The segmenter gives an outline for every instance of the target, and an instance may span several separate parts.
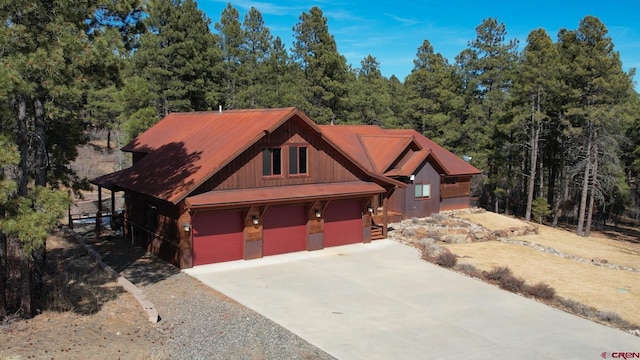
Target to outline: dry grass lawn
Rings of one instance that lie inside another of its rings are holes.
[[[546,253],[524,246],[494,241],[444,245],[459,256],[458,263],[471,264],[481,270],[489,270],[498,266],[508,266],[516,276],[522,278],[529,284],[544,282],[556,289],[557,295],[592,306],[602,311],[613,311],[629,322],[640,325],[640,313],[637,308],[640,303],[640,272],[613,269],[581,262]],[[623,265],[640,269],[640,244],[601,237],[592,236],[588,238],[579,237],[571,232],[540,225],[539,234],[518,237],[514,239],[524,240],[587,259],[606,259],[609,264]],[[521,226],[524,222],[513,218],[488,212],[477,214],[466,214],[461,216],[493,230]]]

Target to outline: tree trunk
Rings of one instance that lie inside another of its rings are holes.
[[[591,193],[590,197],[589,204],[587,219],[587,223],[585,232],[585,236],[589,238],[592,221],[594,207],[598,172],[598,148],[597,143],[594,147],[594,164],[593,168],[592,173]]]
[[[527,202],[525,216],[525,221],[531,221],[531,214],[532,204],[535,186],[535,182],[537,165],[537,141],[536,136],[537,130],[533,130],[533,133],[531,141],[531,147],[530,172],[528,180],[527,198]]]
[[[537,126],[535,110],[532,103],[531,115],[532,121],[530,149],[530,165],[528,182],[527,197],[527,201],[525,215],[525,221],[531,221],[531,214],[532,204],[535,186],[536,171],[537,167],[538,144],[539,130]]]
[[[28,260],[22,249],[20,241],[15,235],[10,235],[6,237],[6,265],[5,302],[5,309],[8,315],[15,314],[20,314],[21,317],[28,318],[32,317],[31,306],[31,301]]]
[[[7,280],[7,257],[6,238],[3,233],[0,233],[0,321],[6,317],[7,313],[6,295],[5,291],[6,289],[5,285]]]
[[[539,197],[544,197],[544,158],[543,158],[541,150],[538,145],[538,152],[540,153],[538,156],[538,165],[539,185]],[[538,131],[538,138],[539,140],[540,129]]]
[[[40,98],[36,98],[34,101],[34,114],[35,112],[34,131],[36,136],[35,167],[35,185],[40,186],[46,186],[46,181],[48,164],[47,157],[46,125],[44,107]]]
[[[16,99],[17,105],[17,132],[16,134],[20,159],[18,169],[18,173],[16,177],[17,189],[17,194],[24,197],[27,193],[29,161],[29,142],[27,132],[28,127],[27,125],[26,102],[24,98],[19,97]]]
[[[578,217],[577,231],[576,232],[578,236],[583,236],[583,233],[585,218],[589,185],[590,170],[592,141],[591,124],[589,124],[587,139],[586,157],[585,161],[583,182],[582,187],[581,199],[579,208]]]
[[[539,197],[544,197],[544,180],[543,155],[539,145],[542,123],[540,118],[540,121],[536,121],[536,150],[538,154],[538,158],[539,168],[538,172],[539,178]],[[537,105],[536,113],[539,117],[541,114],[541,89],[538,88],[536,105]]]

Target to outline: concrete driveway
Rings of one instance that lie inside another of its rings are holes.
[[[379,240],[369,244],[357,244],[326,249],[321,251],[286,254],[255,260],[200,266],[185,271],[206,284],[278,323],[330,354],[340,359],[599,359],[604,351],[609,359],[614,352],[640,352],[640,338],[563,312],[423,261],[415,249],[390,240]]]

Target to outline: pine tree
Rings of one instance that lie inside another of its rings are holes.
[[[310,107],[301,109],[320,124],[333,122],[338,122],[345,118],[346,103],[349,75],[345,57],[339,54],[334,37],[329,33],[327,21],[319,7],[312,7],[308,13],[301,13],[300,22],[293,27],[295,40],[292,50],[294,60],[298,63],[304,74],[303,94]]]
[[[6,110],[0,112],[2,139],[0,162],[2,178],[0,232],[0,318],[17,312],[24,317],[32,317],[37,311],[41,295],[47,232],[57,223],[69,200],[67,193],[55,189],[62,185],[74,190],[82,184],[68,166],[77,154],[76,146],[84,141],[83,101],[88,90],[115,81],[119,75],[113,51],[131,44],[140,14],[140,4],[134,0],[115,3],[106,1],[86,1],[79,5],[76,1],[44,1],[22,0],[0,3],[0,38],[4,44],[0,59],[0,81],[4,86],[1,101]]]
[[[216,40],[209,30],[210,21],[192,0],[151,0],[148,4],[148,14],[144,21],[148,31],[140,37],[140,45],[133,55],[131,63],[131,75],[143,78],[149,86],[149,90],[157,96],[154,104],[159,118],[176,111],[208,110],[214,108],[219,99],[219,71],[218,67],[221,57],[216,46]]]
[[[442,145],[450,149],[456,149],[459,144],[459,138],[463,135],[459,132],[460,122],[458,114],[462,106],[463,100],[460,94],[460,86],[454,69],[440,53],[435,53],[429,41],[425,40],[418,50],[413,69],[404,82],[408,92],[408,99],[407,110],[405,118],[412,122],[415,129]]]
[[[465,109],[462,113],[461,129],[468,135],[460,148],[473,157],[476,166],[490,174],[487,194],[494,194],[491,188],[503,188],[507,190],[505,210],[510,211],[510,193],[515,177],[513,171],[514,149],[503,146],[513,141],[508,134],[501,132],[501,123],[508,121],[509,99],[510,90],[513,83],[513,69],[517,55],[517,40],[506,41],[507,32],[505,25],[492,18],[487,18],[476,29],[477,38],[469,42],[469,48],[463,51],[456,59],[461,72],[461,81],[466,103]]]
[[[603,155],[615,155],[606,164],[618,163],[619,137],[614,135],[621,133],[621,122],[625,121],[629,112],[631,79],[622,69],[618,53],[614,51],[613,43],[604,24],[596,17],[588,16],[581,20],[577,31],[561,30],[560,37],[560,48],[563,60],[570,64],[565,78],[570,91],[570,96],[566,104],[566,114],[570,121],[570,132],[574,140],[580,144],[578,161],[575,165],[576,171],[580,173],[579,181],[581,185],[577,229],[577,235],[589,235],[595,201],[602,189],[601,180],[603,175],[617,175],[601,173],[604,169],[615,170],[601,167]]]
[[[537,29],[530,33],[518,67],[518,73],[513,91],[518,113],[514,118],[513,129],[520,133],[529,155],[529,164],[526,194],[527,198],[525,214],[525,220],[530,221],[535,190],[536,178],[539,186],[543,190],[543,172],[538,170],[543,150],[540,146],[544,137],[548,137],[547,132],[551,118],[551,99],[556,95],[558,79],[559,56],[555,45],[544,29]],[[541,190],[537,196],[541,197],[545,194]]]
[[[349,103],[350,113],[349,122],[358,124],[377,125],[389,128],[389,124],[395,123],[391,109],[391,99],[388,89],[388,82],[382,75],[379,68],[380,64],[373,56],[370,55],[361,61],[361,67],[357,72],[356,80],[352,82],[352,89],[350,90]]]
[[[223,103],[224,108],[229,109],[237,109],[242,108],[241,100],[238,94],[247,86],[248,82],[246,73],[248,69],[246,62],[247,57],[246,50],[244,45],[246,40],[243,31],[238,10],[229,3],[223,11],[219,22],[214,25],[215,29],[219,32],[224,67],[222,80],[224,92]]]

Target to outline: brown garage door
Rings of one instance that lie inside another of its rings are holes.
[[[279,206],[277,207],[269,207],[265,213],[263,220],[263,255],[265,256],[306,250],[306,210],[305,206]]]
[[[343,200],[339,201],[331,201],[325,210],[324,239],[324,246],[328,247],[362,242],[362,217],[360,201],[356,200]]]
[[[242,214],[238,211],[222,211],[218,212],[199,213],[195,215],[192,225],[193,229],[193,249],[194,265],[198,265],[243,259],[243,223]]]

